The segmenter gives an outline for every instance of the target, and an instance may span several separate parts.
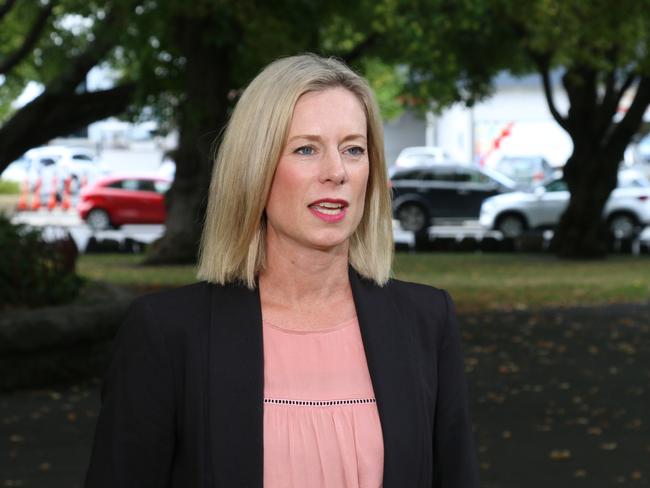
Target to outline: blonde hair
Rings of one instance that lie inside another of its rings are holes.
[[[391,203],[384,153],[382,123],[374,96],[367,82],[340,61],[311,54],[305,54],[277,60],[269,65],[255,77],[243,93],[235,108],[222,139],[211,180],[204,228],[201,240],[197,275],[199,279],[221,284],[238,281],[253,289],[256,285],[256,277],[265,266],[265,239],[266,227],[264,211],[279,157],[286,141],[295,104],[302,94],[337,87],[346,88],[358,98],[364,108],[367,124],[368,153],[370,166],[363,218],[350,239],[349,262],[360,275],[383,286],[390,277],[393,254]]]

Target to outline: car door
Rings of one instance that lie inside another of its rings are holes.
[[[422,172],[422,191],[430,207],[430,215],[434,218],[456,218],[462,215],[462,196],[459,192],[459,186],[456,180],[456,176],[453,168],[444,166],[428,168]]]
[[[458,168],[456,171],[458,211],[456,216],[471,219],[478,219],[482,202],[489,197],[500,193],[498,184],[487,176],[477,170],[470,168]]]
[[[535,226],[544,225],[554,226],[558,224],[561,216],[569,204],[570,194],[564,180],[555,180],[544,186],[544,191],[537,194],[535,200],[531,203],[530,214],[530,224]]]
[[[141,179],[139,182],[139,199],[138,203],[141,210],[140,218],[140,222],[145,223],[162,223],[165,219],[164,194],[166,188],[157,181],[149,179]]]
[[[106,198],[110,205],[111,209],[111,213],[115,216],[115,220],[122,224],[138,223],[142,221],[143,215],[146,211],[142,206],[139,188],[139,180],[134,178],[122,180],[111,185],[110,191],[106,191]]]

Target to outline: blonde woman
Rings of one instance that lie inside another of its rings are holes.
[[[367,83],[339,61],[306,54],[273,62],[254,79],[240,98],[223,138],[213,174],[196,284],[140,298],[134,303],[118,335],[102,392],[102,404],[85,487],[254,487],[473,488],[479,486],[458,328],[452,301],[445,290],[390,279],[392,255],[391,212],[379,112]]]

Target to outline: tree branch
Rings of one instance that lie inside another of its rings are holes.
[[[5,0],[5,2],[1,5],[0,6],[0,20],[2,20],[12,8],[15,3],[16,0]]]
[[[34,23],[19,48],[0,63],[0,74],[5,74],[15,67],[19,63],[29,54],[40,37],[45,27],[53,9],[55,2],[51,1],[41,9]],[[3,6],[4,9],[8,4],[11,4],[13,0],[9,0]],[[2,17],[0,11],[0,18]]]
[[[88,72],[104,58],[115,45],[117,37],[120,31],[124,26],[124,17],[114,8],[108,11],[105,18],[99,22],[100,26],[95,33],[95,38],[93,42],[88,45],[85,51],[71,60],[65,71],[46,87],[46,91],[59,92],[70,91],[76,89],[85,78]]]
[[[630,140],[638,130],[643,120],[643,117],[650,104],[650,76],[642,76],[638,84],[636,94],[631,104],[622,120],[616,125],[611,134],[606,140],[607,150],[616,153],[622,154]]]
[[[634,73],[629,73],[624,80],[620,87],[616,88],[615,83],[609,83],[609,78],[606,88],[605,94],[599,108],[600,115],[599,113],[598,133],[601,137],[605,135],[613,122],[613,119],[617,111],[620,101],[626,90],[630,87],[637,77]],[[612,71],[608,76],[608,79],[611,75],[612,80],[616,78]]]
[[[91,92],[55,94],[45,92],[24,107],[0,128],[0,173],[12,161],[19,157],[28,149],[43,144],[56,137],[67,135],[95,121],[122,113],[128,106],[135,92],[135,84],[129,83],[105,90]]]
[[[568,132],[570,132],[570,126],[567,119],[560,114],[555,103],[552,91],[552,88],[550,80],[550,69],[548,59],[547,57],[531,53],[529,54],[537,66],[542,79],[544,92],[549,109],[553,117],[562,128]]]

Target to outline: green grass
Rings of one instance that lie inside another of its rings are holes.
[[[14,181],[4,180],[0,179],[0,195],[18,195],[20,192],[20,184]]]
[[[650,258],[646,256],[637,257],[624,255],[611,256],[601,261],[583,261],[561,260],[552,255],[538,254],[497,254],[442,253],[438,254],[400,254],[395,264],[395,271],[398,278],[432,285],[447,289],[452,295],[459,309],[468,309],[537,308],[545,306],[564,306],[647,301],[650,296]]]
[[[456,253],[408,254],[399,253],[395,259],[395,276],[400,279],[424,283],[447,289],[454,299],[459,310],[520,309],[533,309],[545,306],[564,306],[647,301],[650,296],[650,257],[611,256],[602,261],[574,261],[560,260],[551,255],[531,254],[488,254]],[[78,271],[83,277],[146,289],[178,286],[196,281],[194,266],[162,266],[150,267],[140,266],[142,255],[83,255],[78,261]]]
[[[77,265],[77,271],[83,277],[93,280],[107,281],[116,284],[148,289],[179,286],[196,281],[194,266],[189,265],[145,266],[140,264],[143,260],[143,256],[130,254],[89,254],[80,256]]]

